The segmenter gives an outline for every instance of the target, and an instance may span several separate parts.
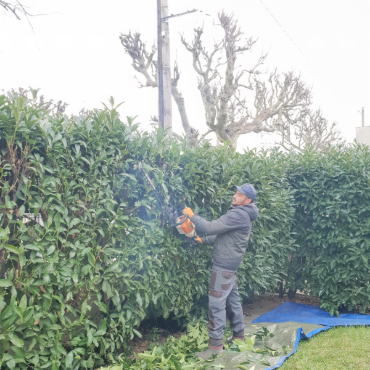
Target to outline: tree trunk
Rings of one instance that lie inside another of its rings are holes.
[[[288,296],[289,300],[294,299],[296,295],[296,291],[297,291],[296,289],[292,289],[290,288],[288,292]]]
[[[285,292],[283,280],[282,278],[281,281],[278,283],[279,297],[281,300],[284,296]]]
[[[178,91],[177,86],[173,85],[172,86],[172,95],[177,105],[178,109],[181,119],[182,125],[187,136],[189,136],[191,133],[192,128],[191,127],[189,123],[186,111],[184,99],[181,93]]]

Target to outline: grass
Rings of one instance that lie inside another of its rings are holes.
[[[358,370],[366,370],[370,369],[370,327],[339,327],[327,330],[314,336],[310,340],[300,342],[296,353],[286,360],[279,370],[345,370],[351,369]]]

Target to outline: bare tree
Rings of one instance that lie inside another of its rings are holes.
[[[145,78],[145,85],[137,78],[140,88],[148,87],[158,88],[157,73],[157,63],[154,59],[157,49],[154,44],[149,52],[146,47],[146,44],[141,39],[141,33],[133,33],[129,32],[128,34],[121,34],[120,39],[123,46],[126,52],[132,59],[132,67]],[[197,130],[190,126],[185,107],[185,101],[181,93],[178,89],[178,82],[180,78],[180,73],[176,62],[173,73],[172,86],[172,95],[177,105],[184,130],[191,143],[195,142],[199,134]],[[155,122],[155,117],[153,117],[151,121]]]
[[[224,39],[215,43],[212,51],[208,52],[202,43],[203,28],[195,29],[195,36],[190,44],[182,36],[181,41],[193,57],[193,66],[198,75],[198,88],[201,94],[205,110],[206,122],[210,132],[214,131],[221,142],[230,141],[232,146],[236,148],[237,140],[241,134],[264,131],[271,132],[276,130],[273,117],[298,107],[302,108],[310,104],[311,95],[310,91],[300,79],[291,72],[280,75],[275,71],[265,78],[260,70],[266,59],[266,55],[260,56],[256,62],[248,69],[238,67],[236,63],[238,56],[252,50],[256,40],[249,38],[242,40],[242,33],[237,21],[232,15],[228,15],[223,12],[218,15],[220,24],[224,32]],[[253,105],[247,100],[247,91],[251,92]],[[224,76],[219,72],[224,66]]]
[[[290,116],[280,117],[280,121],[276,123],[281,140],[278,144],[287,150],[303,151],[305,148],[310,147],[317,151],[325,151],[332,145],[343,144],[344,141],[338,130],[336,122],[329,123],[329,121],[324,117],[321,109],[314,110],[306,109],[299,112],[296,112]]]
[[[218,17],[224,33],[223,39],[214,43],[213,50],[207,51],[202,42],[203,28],[194,29],[194,38],[190,43],[181,35],[181,42],[192,55],[193,67],[198,76],[198,86],[205,111],[205,122],[208,127],[208,131],[204,136],[214,131],[221,143],[228,141],[236,148],[238,136],[249,133],[265,131],[270,132],[276,131],[276,116],[289,115],[291,110],[302,109],[311,103],[311,92],[301,80],[299,76],[295,76],[292,72],[280,74],[275,71],[267,75],[262,73],[260,67],[265,63],[266,55],[260,56],[250,68],[243,68],[237,65],[237,60],[240,55],[250,52],[256,41],[252,38],[242,39],[243,34],[234,16],[221,12]],[[145,43],[141,41],[139,32],[133,35],[130,33],[125,35],[121,34],[120,39],[123,46],[132,59],[132,65],[135,70],[145,77],[145,85],[139,82],[141,87],[157,87],[155,54],[157,49],[153,46],[151,51],[147,51]],[[198,132],[190,125],[186,112],[184,99],[178,88],[178,83],[180,75],[176,64],[172,84],[172,95],[177,105],[186,135],[198,136]],[[247,98],[248,93],[252,98]]]

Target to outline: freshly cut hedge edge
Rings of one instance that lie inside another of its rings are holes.
[[[15,94],[0,97],[0,207],[1,212],[0,255],[0,367],[7,369],[84,369],[90,369],[113,361],[122,351],[128,339],[141,334],[135,329],[146,315],[173,317],[188,321],[205,311],[208,278],[211,259],[211,247],[190,248],[186,240],[165,223],[163,212],[138,169],[138,160],[143,161],[146,170],[166,203],[180,209],[186,204],[206,218],[213,219],[227,211],[233,191],[231,185],[249,181],[257,187],[260,216],[255,224],[250,246],[238,274],[240,292],[245,296],[275,287],[280,275],[285,273],[292,241],[289,227],[293,219],[292,192],[285,175],[285,157],[277,152],[270,156],[268,152],[236,154],[228,148],[213,148],[207,143],[194,149],[167,139],[163,133],[142,134],[132,120],[122,123],[112,100],[112,107],[94,111],[90,116],[69,117],[51,114],[36,101]],[[42,220],[43,227],[32,219],[31,213]]]
[[[295,190],[295,201],[296,205],[295,220],[292,230],[295,234],[297,244],[296,253],[291,261],[290,277],[289,284],[294,289],[303,289],[320,298],[322,307],[332,314],[337,314],[339,306],[351,310],[357,307],[363,314],[370,303],[370,151],[368,146],[334,147],[326,156],[311,151],[290,157],[289,172],[289,182]]]

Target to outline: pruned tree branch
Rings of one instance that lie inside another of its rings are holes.
[[[36,14],[32,14],[28,11],[28,7],[24,6],[21,2],[17,0],[13,0],[10,2],[2,0],[0,0],[0,7],[11,13],[19,20],[21,20],[21,16],[24,15],[28,20],[30,24],[28,17],[30,17],[46,15],[54,14],[55,13],[39,14],[41,13]]]
[[[149,52],[146,48],[146,44],[142,42],[140,33],[133,33],[129,32],[128,34],[121,34],[120,39],[123,46],[126,52],[132,58],[132,65],[135,70],[145,77],[145,84],[141,83],[139,79],[136,77],[140,87],[151,87],[158,88],[157,75],[157,63],[154,59],[157,50],[154,44]],[[192,127],[189,122],[186,111],[184,98],[178,88],[178,84],[180,77],[180,71],[176,62],[173,73],[172,85],[171,89],[172,95],[177,105],[183,127],[186,134],[189,138],[189,142],[192,144],[196,142],[199,134],[199,132]]]
[[[280,136],[280,141],[278,144],[288,151],[294,150],[298,151],[302,151],[309,147],[310,147],[317,151],[326,151],[330,145],[344,144],[344,141],[338,129],[336,122],[329,123],[329,121],[324,117],[321,109],[314,110],[306,109],[299,112],[295,112],[294,114],[282,116],[280,120],[277,124]]]
[[[23,5],[20,2],[16,1],[15,1],[11,3],[1,0],[0,1],[0,6],[5,9],[5,10],[10,12],[19,20],[21,19],[19,14],[30,16],[30,15]]]
[[[149,75],[149,70],[153,70],[153,67],[156,72],[156,66],[153,62],[153,59],[156,52],[156,48],[154,44],[150,52],[147,51],[145,43],[141,41],[141,33],[136,33],[132,34],[130,32],[127,34],[121,34],[119,38],[127,54],[129,54],[132,60],[132,65],[135,70],[144,76],[146,81],[146,85],[141,84],[141,87],[158,87],[156,73]]]

